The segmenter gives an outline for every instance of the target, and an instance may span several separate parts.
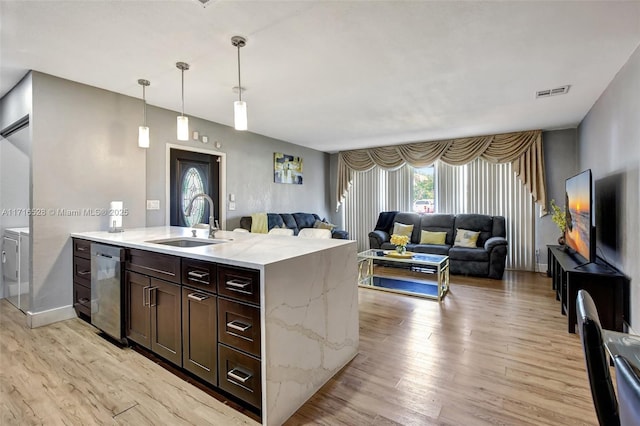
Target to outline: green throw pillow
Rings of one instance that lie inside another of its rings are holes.
[[[447,233],[445,232],[436,232],[426,231],[422,230],[421,235],[420,244],[434,244],[441,245],[445,244],[446,237]]]
[[[456,229],[456,235],[454,243],[454,246],[471,248],[475,248],[480,232],[476,232],[468,230],[462,229]]]
[[[415,225],[408,225],[395,222],[394,225],[392,235],[400,235],[407,236],[410,240],[411,238],[412,233],[414,226]]]

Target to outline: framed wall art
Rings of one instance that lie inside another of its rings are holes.
[[[274,183],[303,184],[303,161],[302,157],[296,157],[294,156],[276,152],[274,155]]]

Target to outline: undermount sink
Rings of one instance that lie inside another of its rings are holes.
[[[208,245],[219,244],[227,242],[222,240],[204,239],[184,237],[179,237],[179,238],[145,241],[148,243],[167,245],[177,247],[187,248],[203,246]]]

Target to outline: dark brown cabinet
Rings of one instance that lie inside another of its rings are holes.
[[[182,287],[182,315],[183,367],[187,370],[217,387],[217,340],[216,336],[217,310],[216,295],[184,287]]]
[[[629,282],[624,274],[596,259],[597,262],[586,264],[580,264],[560,246],[548,246],[549,275],[552,279],[552,285],[556,292],[556,298],[560,301],[561,313],[567,315],[567,327],[569,333],[574,333],[577,320],[576,311],[576,302],[577,294],[580,289],[586,290],[594,300],[602,327],[606,329],[622,332],[624,327],[624,320],[628,318]]]
[[[181,305],[181,286],[131,271],[126,271],[125,277],[126,295],[126,330],[127,338],[149,349],[160,356],[177,365],[182,366]]]
[[[89,321],[91,317],[91,271],[90,248],[91,242],[87,240],[72,238],[73,254],[73,305],[76,312],[79,317]]]
[[[260,314],[260,271],[224,265],[218,265],[218,357],[219,387],[257,408],[261,408],[261,396],[262,392],[261,383],[261,337]]]

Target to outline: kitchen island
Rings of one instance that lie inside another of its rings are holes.
[[[324,384],[356,355],[359,340],[356,241],[329,239],[304,239],[293,237],[220,231],[216,232],[216,244],[193,247],[179,247],[161,244],[169,240],[181,239],[206,242],[207,230],[198,229],[194,240],[191,228],[169,227],[155,227],[128,230],[121,233],[95,232],[73,233],[72,237],[77,240],[107,244],[126,248],[132,253],[156,253],[168,259],[180,259],[184,278],[186,265],[211,265],[217,269],[218,285],[218,323],[238,329],[247,329],[246,320],[235,319],[228,322],[222,313],[223,307],[233,303],[248,310],[254,306],[260,322],[258,344],[255,353],[239,344],[237,348],[223,340],[223,328],[218,328],[218,358],[227,360],[228,352],[234,352],[247,359],[255,361],[260,370],[259,401],[251,404],[260,410],[263,425],[281,425]],[[234,301],[225,291],[224,284],[238,285],[234,272],[259,277],[255,302]],[[228,375],[240,385],[248,378],[243,369],[235,369],[225,375],[224,366],[219,364],[218,374],[219,388],[228,391],[223,382]],[[182,279],[183,291],[192,290]],[[187,362],[186,355],[180,362]]]

